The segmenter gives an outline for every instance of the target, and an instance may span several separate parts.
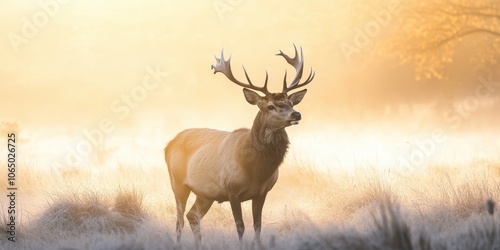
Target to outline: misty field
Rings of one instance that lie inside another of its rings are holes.
[[[176,242],[176,209],[163,150],[178,132],[191,128],[209,128],[226,131],[255,126],[250,141],[241,136],[226,145],[220,136],[192,136],[194,143],[218,152],[203,150],[191,163],[210,158],[204,166],[209,171],[193,171],[202,178],[233,173],[232,165],[260,166],[240,172],[275,174],[261,165],[276,167],[281,160],[287,140],[282,130],[286,124],[290,145],[275,186],[268,194],[263,208],[261,243],[255,243],[251,202],[242,203],[245,234],[240,243],[229,202],[215,203],[201,221],[202,249],[500,249],[500,0],[347,0],[325,1],[162,0],[146,1],[124,0],[97,1],[41,0],[0,1],[0,158],[0,250],[23,249],[195,249],[197,244],[186,219],[181,243]],[[8,157],[8,138],[12,134],[18,137],[16,156]],[[16,161],[15,180],[9,180],[8,160]],[[260,184],[239,192],[255,193],[268,187]],[[237,183],[269,183],[275,178],[263,178]],[[187,203],[187,212],[195,200],[192,193]],[[230,171],[214,171],[219,164]],[[232,182],[222,178],[217,184]],[[259,152],[274,153],[272,158]]]
[[[500,160],[477,161],[457,166],[442,164],[433,164],[407,172],[393,173],[368,165],[361,165],[351,171],[337,170],[333,166],[330,171],[315,170],[314,163],[289,160],[280,169],[281,175],[274,189],[270,192],[264,207],[262,241],[260,245],[254,243],[250,202],[244,202],[243,209],[246,228],[242,249],[496,249],[500,248],[500,217],[498,212],[490,211],[492,203],[500,197]],[[47,171],[33,163],[21,162],[18,170],[17,227],[16,243],[7,242],[6,194],[2,194],[0,244],[1,249],[193,249],[195,240],[187,223],[185,227],[181,247],[175,243],[175,204],[169,182],[166,166],[125,165],[93,171],[81,168],[64,168],[57,171]],[[215,204],[202,221],[203,249],[238,249],[239,245],[230,207],[227,203]],[[2,193],[7,188],[5,182],[0,182]],[[7,174],[2,166],[0,176]],[[191,195],[188,206],[194,202]]]

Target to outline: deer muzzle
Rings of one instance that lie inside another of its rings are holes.
[[[288,120],[289,125],[295,125],[299,124],[299,122],[301,119],[301,113],[296,111],[295,111],[290,114],[291,118],[292,119]]]

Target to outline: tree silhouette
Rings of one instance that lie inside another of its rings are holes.
[[[478,69],[490,67],[496,64],[500,54],[500,2],[491,0],[437,0],[433,1],[423,0],[411,0],[405,1],[398,19],[400,22],[396,34],[389,39],[389,48],[402,62],[415,64],[416,79],[425,78],[442,78],[444,69],[453,61],[454,52],[461,49],[466,44],[472,44],[473,48],[469,53],[473,53],[468,61]]]

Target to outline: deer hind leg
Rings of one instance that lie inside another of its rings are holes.
[[[181,239],[182,231],[182,230],[184,226],[184,213],[186,205],[187,200],[191,191],[190,190],[189,188],[185,187],[179,187],[174,189],[176,204],[177,217],[176,226],[177,242],[179,243]]]
[[[190,224],[193,233],[196,240],[196,245],[197,243],[198,245],[201,240],[200,221],[203,217],[208,211],[212,205],[214,201],[198,196],[197,196],[196,200],[193,206],[190,210],[187,215],[187,218]]]

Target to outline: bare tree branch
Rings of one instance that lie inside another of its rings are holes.
[[[459,48],[458,44],[480,41],[485,42],[471,53],[471,59],[478,62],[474,67],[478,68],[495,65],[496,58],[500,58],[500,46],[494,46],[500,39],[500,3],[487,0],[408,0],[402,7],[398,20],[398,29],[394,36],[387,39],[386,47],[390,53],[394,54],[404,63],[414,63],[416,74],[428,77],[441,77],[446,64],[453,62],[454,51]],[[481,40],[465,40],[465,37],[477,37]],[[492,40],[492,46],[488,46],[488,40]],[[485,60],[483,55],[488,55],[489,59]]]
[[[495,36],[500,37],[500,32],[493,31],[488,29],[476,28],[477,29],[473,29],[462,32],[457,33],[450,36],[434,44],[430,49],[436,49],[442,46],[447,43],[451,42],[451,41],[466,37],[467,36],[477,33],[483,33]]]

